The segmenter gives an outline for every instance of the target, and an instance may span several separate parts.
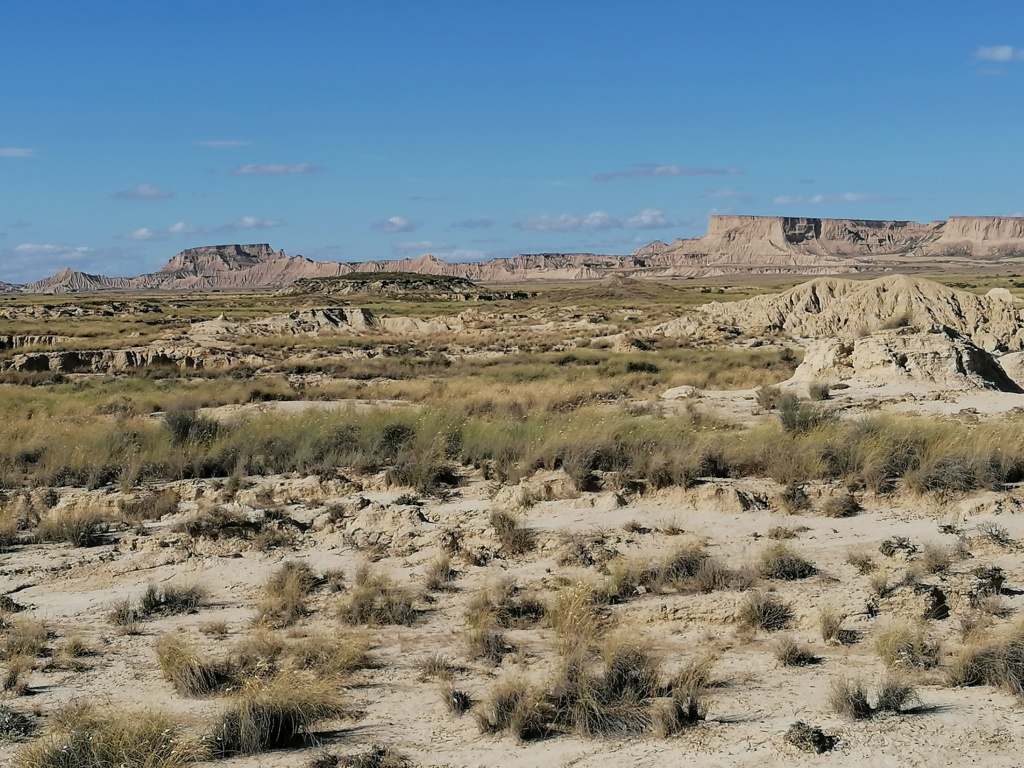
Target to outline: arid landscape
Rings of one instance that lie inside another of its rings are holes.
[[[112,279],[68,271],[34,285],[13,286],[0,300],[0,759],[16,768],[71,766],[512,766],[1017,765],[1024,720],[1024,337],[1024,232],[1020,219],[955,219],[933,224],[721,216],[703,239],[647,246],[629,257],[522,256],[505,263],[458,265],[431,259],[326,266],[262,246],[209,246],[179,253],[156,275]]]

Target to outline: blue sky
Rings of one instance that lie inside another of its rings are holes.
[[[151,272],[184,247],[225,242],[267,242],[292,254],[346,261],[414,256],[427,252],[455,261],[542,251],[626,253],[650,241],[699,236],[711,212],[929,220],[956,215],[1020,215],[1024,208],[1024,4],[1009,2],[707,2],[523,0],[513,3],[445,0],[293,2],[218,0],[160,2],[13,0],[0,5],[0,281],[30,281],[65,266],[113,275]]]

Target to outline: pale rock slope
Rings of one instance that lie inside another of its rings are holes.
[[[751,334],[784,334],[790,337],[805,338],[833,337],[850,340],[887,326],[940,327],[949,328],[989,352],[1019,351],[1024,348],[1021,308],[1009,293],[997,291],[983,297],[921,278],[894,275],[866,281],[832,278],[815,279],[778,294],[765,295],[730,303],[712,302],[687,315],[647,330],[649,334],[671,336],[698,335],[714,328],[729,327]]]

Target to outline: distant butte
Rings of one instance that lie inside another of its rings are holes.
[[[610,275],[659,278],[676,277],[704,277],[743,273],[834,274],[970,260],[991,262],[1024,258],[1024,217],[956,217],[927,224],[899,221],[747,216],[712,216],[705,236],[668,243],[656,241],[628,255],[562,254],[528,254],[479,262],[447,263],[428,254],[412,259],[355,263],[320,262],[274,250],[266,244],[204,246],[179,252],[158,272],[130,278],[113,278],[65,269],[52,276],[21,287],[0,282],[0,292],[63,293],[114,290],[163,290],[280,288],[300,279],[330,278],[352,273],[402,272],[457,277],[484,283],[595,279]]]

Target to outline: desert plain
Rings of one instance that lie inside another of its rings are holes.
[[[0,296],[0,760],[13,766],[550,766],[1017,765],[1024,735],[1024,303],[1015,252],[914,254],[910,245],[901,264],[883,255],[868,268],[839,251],[811,270],[803,256],[752,271],[726,262],[658,273],[572,274],[563,263],[545,278],[498,283],[380,268],[289,279],[276,288],[81,284],[82,278]],[[243,266],[274,274],[282,257],[268,248]],[[764,258],[752,245],[742,259]]]

